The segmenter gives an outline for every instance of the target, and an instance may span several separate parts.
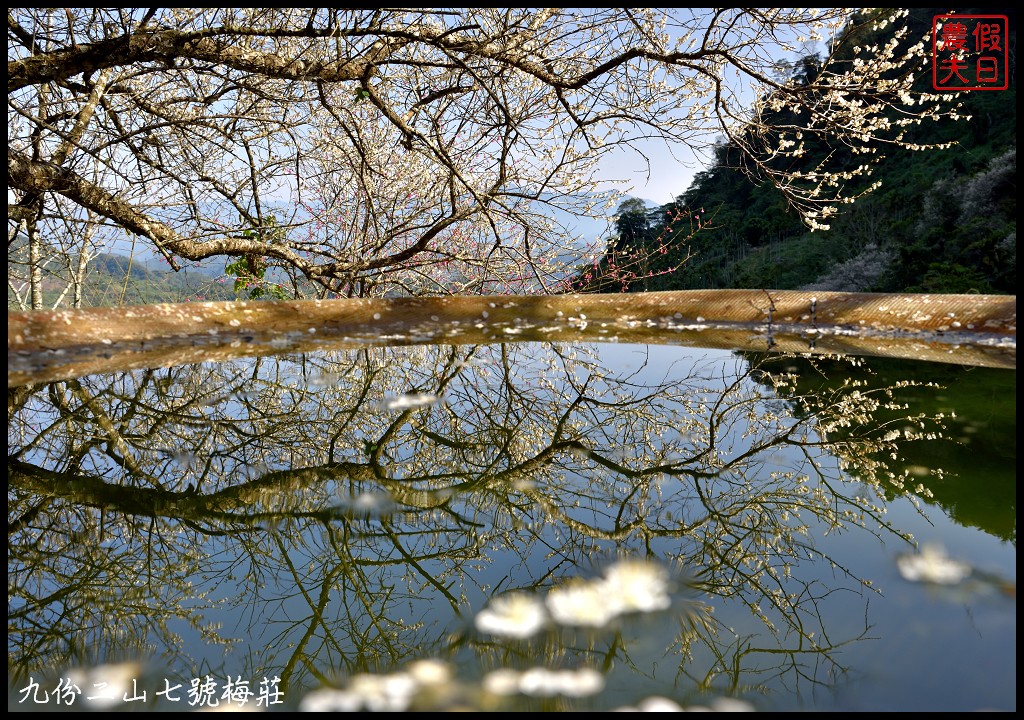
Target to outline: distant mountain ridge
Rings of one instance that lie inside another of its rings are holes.
[[[87,278],[83,288],[83,306],[94,306],[213,300],[232,300],[236,298],[230,283],[218,281],[218,276],[223,278],[223,271],[217,273],[215,269],[192,265],[177,272],[159,267],[160,259],[141,260],[111,253],[101,253],[91,260],[87,273]]]

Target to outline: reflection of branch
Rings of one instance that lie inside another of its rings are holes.
[[[91,413],[91,419],[107,434],[109,441],[108,452],[115,461],[128,469],[135,475],[144,477],[159,487],[163,487],[158,479],[152,476],[146,477],[120,432],[106,412],[77,380],[68,380],[67,385],[75,395]],[[67,412],[72,412],[64,401],[62,394],[59,390],[53,394],[61,409]]]
[[[42,510],[52,505],[53,499],[52,495],[44,498],[29,508],[19,517],[13,520],[8,520],[8,525],[7,532],[9,536],[29,526],[39,515]]]
[[[209,521],[227,522],[256,530],[257,516],[238,515],[217,510],[218,500],[217,495],[205,496],[184,492],[172,492],[161,489],[129,487],[106,482],[102,477],[70,472],[58,472],[13,458],[8,459],[9,482],[29,491],[49,497],[61,497],[83,506],[100,508],[128,516],[177,518],[188,524],[195,524],[195,518],[203,517]],[[24,526],[24,516],[21,523],[8,526],[9,533]],[[202,529],[205,534],[227,534],[219,531]]]
[[[690,668],[681,665],[681,672],[694,680],[702,690],[709,691],[713,689],[730,695],[763,691],[770,685],[765,679],[752,686],[747,677],[753,675],[762,676],[772,671],[775,678],[784,678],[791,673],[798,681],[803,680],[820,687],[827,687],[835,682],[835,676],[846,671],[837,661],[838,651],[845,646],[861,641],[873,639],[868,634],[871,628],[865,624],[864,630],[855,636],[839,642],[820,644],[798,634],[796,647],[754,647],[749,638],[737,637],[731,647],[718,647],[707,638],[706,643],[716,657],[716,662],[703,677],[695,676]],[[808,672],[801,659],[810,657],[819,662],[823,660],[829,662],[825,680],[821,678],[818,671]],[[749,661],[755,656],[781,656],[781,663],[773,668],[767,667],[760,661]],[[724,685],[714,682],[724,674],[729,680]],[[798,686],[792,689],[798,692]]]
[[[434,575],[425,568],[419,559],[406,550],[397,533],[390,527],[390,523],[383,522],[385,533],[392,542],[394,548],[405,561],[430,585],[439,591],[449,602],[454,611],[459,611],[461,603]],[[446,556],[450,556],[452,549],[446,549]],[[478,554],[474,552],[472,556]]]
[[[320,591],[316,603],[310,596],[303,584],[303,579],[292,561],[287,548],[282,541],[279,533],[273,533],[271,537],[281,557],[293,579],[296,587],[312,612],[309,625],[301,638],[297,643],[281,675],[284,689],[288,687],[297,662],[304,657],[306,647],[313,637],[317,627],[323,628],[325,635],[325,640],[330,637],[330,630],[325,621],[325,612],[333,587],[334,575],[347,564],[342,562],[333,573],[326,574],[321,582]],[[341,643],[334,643],[340,651]]]
[[[296,685],[304,667],[314,674],[329,659],[357,671],[381,653],[395,663],[435,643],[451,649],[446,635],[414,639],[401,597],[437,599],[437,607],[461,614],[467,587],[485,583],[469,568],[499,562],[499,549],[522,556],[521,576],[510,575],[500,583],[536,589],[593,560],[593,547],[643,553],[701,569],[704,591],[746,605],[772,634],[764,649],[743,640],[734,649],[720,648],[713,626],[685,628],[682,643],[699,636],[742,683],[752,656],[778,654],[787,659],[776,672],[822,682],[803,662],[804,657],[832,657],[825,603],[831,592],[863,592],[851,566],[828,585],[800,576],[800,561],[831,559],[802,539],[815,522],[827,529],[859,528],[878,511],[846,519],[843,510],[863,510],[825,459],[841,452],[844,463],[890,445],[856,439],[841,447],[814,431],[832,411],[860,415],[858,400],[836,394],[801,415],[779,399],[785,388],[759,384],[757,371],[737,361],[735,370],[680,375],[675,365],[658,380],[644,380],[654,367],[617,374],[592,357],[587,347],[507,345],[360,351],[154,373],[127,374],[105,389],[80,390],[81,407],[71,411],[58,391],[26,397],[9,418],[14,446],[9,461],[11,545],[27,569],[59,580],[58,560],[34,555],[31,544],[54,531],[104,537],[104,522],[148,534],[145,556],[152,587],[193,551],[159,542],[193,528],[232,571],[248,557],[254,582],[251,614],[293,595],[313,613],[285,622],[273,645],[295,644],[283,676]],[[131,450],[130,477],[118,486],[103,476],[122,455],[81,439],[90,425],[106,428],[109,446]],[[199,470],[167,459],[168,446],[206,455]],[[100,567],[107,549],[96,549],[95,559],[69,540],[70,562]],[[383,402],[397,394],[437,395],[439,402],[415,406]],[[158,476],[175,488],[197,479],[195,492],[170,492],[160,487],[132,487]],[[22,611],[18,622],[40,621],[35,609]],[[222,578],[212,573],[204,592],[218,590]],[[773,461],[783,452],[790,468]],[[819,632],[822,645],[806,645]],[[372,504],[386,494],[386,508]]]

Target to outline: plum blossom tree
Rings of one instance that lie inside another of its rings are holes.
[[[778,186],[812,228],[854,196],[842,176],[786,170],[777,158],[800,155],[802,137],[825,135],[867,157],[882,147],[903,145],[901,127],[938,113],[930,98],[911,94],[912,71],[921,67],[924,45],[897,42],[865,49],[854,63],[838,64],[826,54],[813,77],[778,79],[778,58],[812,39],[836,48],[852,20],[845,9],[593,9],[13,8],[8,15],[9,291],[22,307],[42,307],[45,284],[79,287],[87,261],[104,244],[140,240],[175,268],[219,256],[245,286],[267,285],[265,295],[295,297],[554,292],[588,252],[570,218],[604,218],[617,201],[594,175],[603,158],[656,137],[672,147],[702,148],[725,135],[745,152],[747,169]],[[873,23],[899,23],[899,11],[876,11]],[[772,128],[787,107],[799,124]],[[867,173],[869,162],[848,173]]]

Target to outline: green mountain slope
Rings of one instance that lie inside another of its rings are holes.
[[[963,119],[912,127],[905,140],[917,144],[956,143],[946,150],[890,150],[858,189],[880,180],[880,188],[846,207],[826,231],[809,232],[776,189],[767,183],[758,185],[739,168],[743,160],[737,148],[725,143],[717,146],[714,161],[674,202],[652,209],[636,203],[623,203],[616,216],[616,232],[603,261],[580,272],[575,286],[582,291],[638,291],[709,288],[767,288],[894,292],[1015,293],[1015,223],[1016,113],[1015,70],[1011,66],[1009,90],[949,93],[949,103],[961,102]],[[826,170],[841,173],[855,161],[844,148],[810,143],[801,164],[790,169],[810,169],[823,162]],[[933,17],[948,10],[924,7],[910,12],[911,37],[920,37],[930,30]],[[1015,58],[1015,11],[960,9],[959,14],[1006,14],[1009,18],[1008,57]],[[810,82],[820,59],[810,54],[791,66],[792,77]],[[860,43],[886,43],[891,27],[856,39]],[[921,92],[932,90],[930,64],[916,81]],[[799,118],[773,118],[796,124]]]
[[[150,303],[237,299],[230,282],[225,282],[198,268],[188,268],[178,272],[154,269],[123,255],[104,253],[91,258],[82,287],[81,307],[146,304]],[[42,286],[43,294],[43,307],[51,308],[63,294],[62,307],[70,307],[73,291],[63,279],[49,279],[44,275]],[[9,309],[17,309],[17,305],[9,287]]]

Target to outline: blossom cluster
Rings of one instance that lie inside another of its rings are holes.
[[[608,567],[601,577],[588,580],[577,578],[549,590],[543,599],[527,593],[510,593],[494,598],[488,606],[476,616],[475,623],[479,631],[495,635],[516,638],[528,638],[546,627],[551,620],[561,626],[599,628],[605,626],[617,617],[628,613],[664,610],[671,606],[669,579],[666,570],[655,563],[639,560],[621,560]]]

